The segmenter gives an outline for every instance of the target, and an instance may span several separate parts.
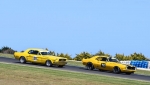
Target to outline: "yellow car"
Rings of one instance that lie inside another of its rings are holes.
[[[88,70],[99,69],[101,71],[111,71],[117,74],[120,73],[125,73],[129,75],[132,73],[134,73],[136,71],[136,67],[129,65],[123,64],[118,61],[118,59],[110,57],[104,56],[93,56],[93,57],[86,59],[82,59],[83,66],[84,64]]]
[[[21,63],[31,62],[34,63],[44,64],[49,67],[50,67],[54,65],[59,66],[57,67],[62,67],[66,65],[67,64],[66,60],[68,59],[61,57],[53,56],[48,53],[50,52],[44,49],[33,48],[29,48],[29,49],[24,50],[26,51],[20,52],[15,52],[14,55],[15,59],[19,60]]]

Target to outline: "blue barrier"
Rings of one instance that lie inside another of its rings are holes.
[[[130,64],[131,65],[135,66],[139,68],[148,68],[148,61],[143,60],[143,61],[136,60],[132,60]]]

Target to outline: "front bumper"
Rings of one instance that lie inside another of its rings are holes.
[[[56,62],[53,62],[54,65],[66,65],[68,63],[65,61],[60,61]]]
[[[133,70],[123,69],[125,70],[121,70],[121,72],[127,72],[132,73],[136,71],[137,70]]]
[[[126,67],[126,68],[121,71],[123,72],[127,72],[132,73],[136,71],[136,67],[131,67],[130,66]]]

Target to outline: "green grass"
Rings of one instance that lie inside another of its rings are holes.
[[[74,66],[78,66],[83,67],[85,66],[79,61],[70,60],[70,62],[68,59],[67,63],[68,61],[68,65]]]
[[[57,70],[49,69],[40,68],[32,67],[17,65],[4,64],[0,63],[0,85],[21,85],[41,85],[45,84],[52,85],[129,85],[127,84],[134,85],[149,85],[150,83],[150,82],[134,80],[125,79],[119,78],[115,78],[99,75],[89,74],[73,72]]]
[[[8,54],[0,53],[0,57],[3,57],[14,58],[14,55],[10,54]]]
[[[84,66],[81,62],[77,62],[73,60],[70,61],[69,60],[67,65],[76,66],[84,67]],[[150,71],[141,70],[137,70],[135,73],[135,74],[146,75],[150,75]],[[13,58],[15,57],[11,54],[6,54],[0,53],[0,56],[4,57]]]

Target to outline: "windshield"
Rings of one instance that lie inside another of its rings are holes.
[[[50,53],[48,52],[41,52],[41,55],[50,55]]]
[[[114,58],[109,58],[109,61],[112,62],[119,62],[119,60]]]

